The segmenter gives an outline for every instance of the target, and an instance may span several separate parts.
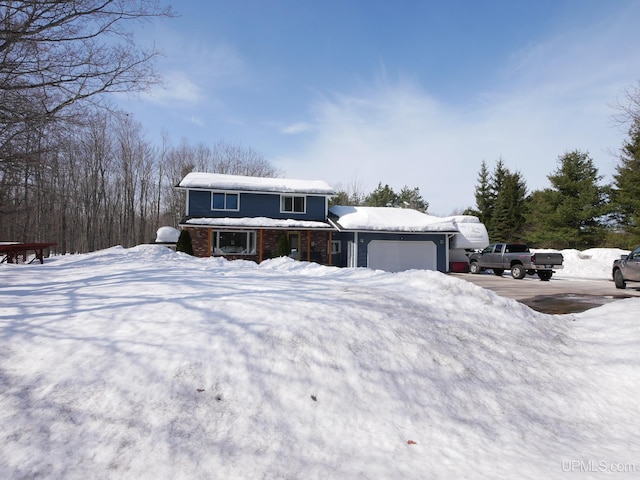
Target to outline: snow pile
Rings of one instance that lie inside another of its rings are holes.
[[[567,249],[559,251],[564,257],[563,264],[563,268],[558,270],[555,275],[560,278],[587,279],[601,279],[612,280],[612,269],[613,261],[620,258],[622,254],[628,254],[629,250],[598,248],[594,248],[581,251],[573,249]],[[550,250],[532,250],[532,252],[539,251],[552,251]]]
[[[464,281],[438,272],[412,271],[393,274],[365,269],[341,269],[280,258],[257,265],[251,262],[192,258],[156,245],[130,249],[114,248],[92,254],[51,258],[45,265],[1,265],[0,425],[4,436],[0,457],[0,478],[137,478],[141,479],[276,478],[386,478],[423,479],[478,478],[561,479],[590,467],[625,471],[615,479],[640,474],[640,402],[640,323],[636,319],[640,299],[620,300],[578,315],[547,316]]]
[[[162,243],[177,243],[179,239],[180,234],[180,230],[174,228],[169,226],[163,226],[158,229],[156,234],[156,238],[155,242]]]

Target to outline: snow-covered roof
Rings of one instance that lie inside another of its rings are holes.
[[[331,225],[325,222],[313,221],[306,221],[291,219],[275,219],[264,217],[254,217],[232,218],[227,217],[221,218],[214,218],[203,217],[199,218],[192,218],[187,220],[182,224],[194,226],[198,225],[203,226],[215,226],[245,228],[291,228],[314,229],[332,229]]]
[[[402,232],[458,232],[457,228],[452,220],[433,216],[411,209],[388,207],[366,207],[344,206],[332,206],[330,210],[335,222],[341,230],[356,230]]]
[[[479,218],[475,216],[465,215],[459,215],[442,218],[444,220],[450,220],[454,223],[460,233],[452,239],[451,248],[472,249],[481,249],[485,247],[489,244],[489,238],[487,230],[484,224],[480,222]]]
[[[257,177],[211,173],[197,172],[191,172],[185,176],[177,186],[181,188],[212,189],[245,191],[291,193],[332,195],[336,194],[334,188],[324,181],[318,180],[303,180],[263,177]]]

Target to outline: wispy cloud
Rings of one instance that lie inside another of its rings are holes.
[[[281,130],[282,133],[289,135],[293,135],[308,132],[314,128],[313,124],[309,122],[298,122],[284,126]]]
[[[492,89],[478,92],[464,105],[450,105],[436,98],[416,81],[384,82],[374,79],[369,90],[359,90],[358,94],[337,94],[320,99],[313,107],[311,121],[315,126],[308,142],[300,150],[277,159],[278,164],[291,176],[327,178],[336,183],[344,183],[357,175],[371,191],[380,180],[397,188],[418,186],[435,213],[447,214],[474,204],[473,192],[480,163],[484,159],[491,165],[501,156],[509,168],[520,171],[527,181],[530,190],[548,187],[547,176],[555,170],[558,156],[574,149],[589,151],[602,175],[610,175],[617,161],[610,154],[621,145],[625,134],[611,124],[611,106],[624,87],[635,83],[640,76],[640,34],[628,24],[636,20],[622,15],[585,28],[562,33],[516,53],[505,63],[501,82]],[[620,30],[628,33],[615,35]]]
[[[164,73],[162,85],[155,87],[143,98],[151,102],[163,105],[186,105],[196,104],[204,98],[204,93],[202,89],[191,80],[186,72],[178,71],[169,71]]]

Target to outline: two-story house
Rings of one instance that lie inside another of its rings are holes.
[[[244,259],[258,261],[285,254],[303,260],[315,261],[325,264],[332,264],[331,247],[333,228],[327,221],[329,198],[336,193],[331,186],[322,181],[312,181],[193,172],[186,175],[176,188],[186,190],[186,215],[179,226],[190,233],[195,255],[200,256],[223,256],[230,259]]]
[[[299,260],[312,261],[327,265],[374,268],[390,271],[398,271],[416,268],[446,272],[468,265],[465,254],[468,249],[485,247],[488,243],[486,228],[476,217],[462,216],[439,218],[415,210],[383,207],[362,207],[334,206],[329,210],[329,200],[335,193],[334,189],[323,181],[313,181],[242,176],[195,172],[187,174],[177,187],[186,191],[186,215],[179,226],[190,233],[195,255],[200,257],[221,256],[230,259],[245,259],[260,262],[266,259],[286,255]]]

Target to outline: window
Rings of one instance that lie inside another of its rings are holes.
[[[530,252],[528,246],[525,244],[508,244],[507,246],[508,252],[515,253],[528,253]]]
[[[495,245],[491,244],[489,245],[483,249],[482,253],[484,254],[493,253],[493,250],[494,246]]]
[[[216,255],[225,255],[229,254],[240,255],[250,255],[256,253],[256,232],[228,231],[219,231],[214,233],[213,239],[213,253]]]
[[[292,213],[306,213],[306,197],[302,196],[286,196],[282,195],[281,198],[281,212]]]
[[[239,201],[238,194],[234,193],[229,193],[214,192],[212,195],[212,203],[211,210],[239,210]]]
[[[337,254],[341,253],[341,248],[342,242],[339,240],[332,240],[331,243],[331,253],[333,254]]]

